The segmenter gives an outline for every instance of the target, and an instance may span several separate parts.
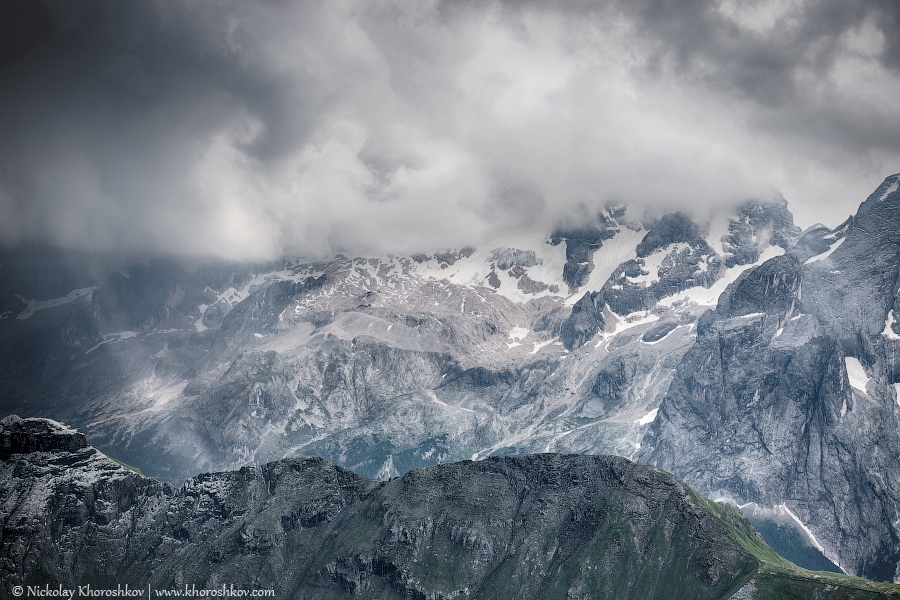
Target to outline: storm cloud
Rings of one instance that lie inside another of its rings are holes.
[[[713,205],[783,194],[801,225],[842,222],[885,176],[900,169],[900,12],[895,2],[675,2],[660,0],[609,2],[227,2],[55,2],[8,1],[0,19],[0,239],[6,245],[30,240],[83,250],[125,250],[256,259],[278,256],[428,250],[481,242],[504,230],[542,230],[610,201],[704,210]]]

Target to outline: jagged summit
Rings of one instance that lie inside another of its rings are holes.
[[[900,341],[895,325],[900,277],[900,194],[890,190],[898,178],[891,175],[861,207],[856,215],[834,230],[809,229],[789,252],[739,276],[721,295],[716,308],[699,319],[695,344],[685,353],[643,443],[641,458],[683,476],[690,484],[711,495],[769,507],[786,506],[816,537],[816,544],[840,568],[881,580],[896,580],[900,571],[900,546],[896,511],[900,490],[895,484],[900,443],[896,430],[900,416],[900,369],[897,357]]]
[[[368,478],[389,479],[418,468],[470,459],[548,452],[654,457],[706,493],[758,504],[762,516],[783,505],[847,571],[885,578],[894,548],[892,463],[878,451],[872,459],[882,470],[866,468],[859,439],[873,448],[893,448],[900,332],[895,267],[896,179],[888,179],[853,218],[837,228],[797,229],[784,201],[748,202],[702,217],[685,213],[629,215],[629,209],[611,206],[557,230],[526,235],[511,232],[483,246],[437,250],[409,256],[339,257],[319,261],[285,260],[253,265],[215,264],[192,271],[154,261],[71,270],[0,259],[0,409],[26,416],[46,415],[78,426],[105,451],[159,479],[177,485],[196,472],[229,470],[300,455],[317,455]],[[859,493],[872,501],[859,510],[821,502],[825,479],[837,498]],[[817,461],[831,466],[827,477],[797,476],[797,469]],[[693,468],[736,475],[708,481]],[[820,438],[841,449],[812,452]],[[856,539],[840,558],[834,549],[846,539]],[[678,390],[699,396],[688,402],[675,401]],[[810,435],[804,448],[789,442]],[[730,356],[744,361],[718,368]],[[756,494],[761,485],[778,492]]]

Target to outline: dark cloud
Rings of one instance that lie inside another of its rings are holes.
[[[782,191],[801,222],[841,222],[886,174],[900,170],[900,47],[900,13],[895,2],[783,2],[639,0],[601,3],[492,2],[142,2],[9,1],[0,8],[0,241],[42,241],[84,250],[144,250],[250,259],[293,253],[402,251],[474,243],[510,228],[550,229],[563,218],[611,200],[701,208]]]

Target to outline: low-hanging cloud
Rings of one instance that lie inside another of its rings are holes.
[[[340,2],[49,2],[9,3],[0,50],[0,240],[7,244],[34,240],[84,250],[129,250],[253,259],[278,256],[425,250],[481,242],[502,231],[551,229],[564,218],[610,201],[695,209],[783,193],[801,224],[841,222],[887,174],[900,170],[900,12],[892,2],[671,2],[656,0],[586,3],[356,1]]]

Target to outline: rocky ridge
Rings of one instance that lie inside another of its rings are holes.
[[[900,598],[898,587],[841,576],[809,573],[781,559],[762,542],[746,519],[729,506],[708,502],[666,472],[617,457],[546,454],[440,465],[412,471],[388,482],[374,482],[316,457],[299,457],[225,473],[212,473],[190,478],[178,489],[145,477],[107,459],[72,430],[55,422],[11,416],[0,421],[0,436],[16,449],[41,448],[30,452],[11,451],[0,463],[0,597],[10,598],[13,585],[59,588],[128,589],[275,589],[276,597],[311,598],[381,597],[386,598],[774,598],[792,594],[820,598]]]

